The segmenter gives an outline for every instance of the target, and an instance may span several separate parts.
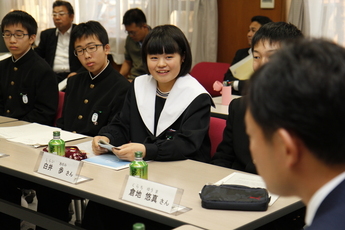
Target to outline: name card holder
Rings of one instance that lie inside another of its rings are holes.
[[[120,199],[134,203],[143,206],[161,211],[167,213],[174,215],[178,215],[185,212],[186,212],[192,209],[179,205],[183,194],[183,189],[169,186],[151,181],[127,175],[126,176],[120,195]]]
[[[83,162],[50,153],[41,151],[35,166],[35,172],[48,176],[65,181],[70,183],[77,184],[86,181],[93,180],[90,178],[84,177],[79,174],[83,166]]]

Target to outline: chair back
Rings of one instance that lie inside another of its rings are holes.
[[[223,132],[226,125],[226,120],[221,118],[213,117],[211,117],[210,120],[209,132],[209,136],[211,141],[211,150],[210,154],[211,158],[212,158],[218,146],[222,140],[223,138]]]
[[[58,107],[54,123],[55,127],[56,125],[57,118],[58,120],[62,115],[62,113],[64,101],[65,92],[63,92],[59,91],[58,103]]]
[[[197,79],[202,86],[209,92],[212,97],[219,96],[221,95],[220,92],[216,91],[213,90],[213,86],[214,82],[218,80],[218,81],[223,82],[224,76],[228,69],[229,69],[230,65],[229,63],[209,62],[200,62],[195,65],[192,69],[190,73],[193,77]]]

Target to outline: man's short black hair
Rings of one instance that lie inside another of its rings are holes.
[[[141,10],[138,8],[132,8],[134,9],[130,9],[124,14],[123,19],[123,25],[128,26],[135,22],[136,26],[141,27],[145,25],[146,23],[146,17],[142,10]]]
[[[72,31],[71,36],[71,44],[73,44],[73,48],[77,39],[92,37],[94,36],[95,37],[99,39],[103,46],[109,44],[109,40],[107,32],[105,29],[99,22],[95,21],[89,21],[87,22],[78,24]]]
[[[37,34],[37,27],[38,29],[37,23],[33,17],[29,14],[26,12],[19,10],[15,10],[13,11],[8,13],[3,19],[1,23],[1,29],[3,33],[4,31],[4,27],[9,26],[20,24],[21,24],[23,28],[27,29],[29,36],[34,35],[32,34]]]
[[[271,57],[270,61],[253,74],[250,80],[248,99],[248,108],[257,124],[261,127],[267,140],[271,140],[273,134],[277,129],[282,128],[301,139],[308,149],[320,160],[329,165],[345,164],[345,108],[344,104],[345,94],[345,49],[335,43],[319,39],[299,39],[286,44]]]
[[[265,16],[255,16],[251,18],[251,22],[257,21],[255,22],[257,22],[262,26],[270,22],[271,22],[273,21],[269,18]]]
[[[189,73],[191,69],[192,61],[192,56],[189,44],[183,32],[177,27],[173,25],[162,25],[156,27],[148,33],[143,42],[142,47],[142,62],[148,71],[147,64],[147,54],[161,54],[165,53],[168,54],[179,53],[183,60],[180,72],[177,77],[183,76]]]
[[[302,38],[303,36],[302,32],[294,25],[290,23],[282,22],[270,22],[260,27],[258,31],[255,34],[252,39],[252,51],[258,42],[262,42],[267,41],[271,44],[278,42],[280,43],[281,42],[294,39]]]
[[[72,6],[69,2],[60,0],[56,0],[53,4],[53,10],[54,8],[54,7],[61,6],[65,6],[67,8],[68,12],[68,14],[73,15],[74,15],[74,10]]]

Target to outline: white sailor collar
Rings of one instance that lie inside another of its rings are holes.
[[[156,136],[158,136],[165,130],[175,122],[195,98],[201,94],[205,93],[208,94],[204,87],[194,78],[188,74],[186,76],[182,76],[177,79],[167,98],[157,124]],[[154,134],[155,107],[156,93],[157,81],[150,75],[143,75],[136,78],[134,82],[135,97],[140,115],[144,123],[151,133]]]

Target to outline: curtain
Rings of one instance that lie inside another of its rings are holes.
[[[107,30],[110,40],[111,51],[117,64],[121,64],[124,60],[124,48],[126,36],[125,29],[122,23],[122,17],[128,9],[137,7],[143,10],[147,18],[147,22],[152,28],[158,25],[167,24],[172,24],[178,26],[185,34],[191,46],[193,58],[193,65],[199,62],[205,61],[216,62],[217,54],[218,24],[217,0],[69,0],[75,11],[75,16],[74,23],[85,22],[91,20],[99,21]],[[13,9],[18,9],[23,10],[31,14],[38,22],[39,30],[36,42],[38,45],[39,33],[41,31],[55,26],[52,19],[52,5],[55,0],[19,0],[15,1],[9,0],[0,0],[0,14],[1,18],[8,12]]]
[[[292,0],[289,15],[289,21],[293,23],[301,29],[305,36],[309,36],[313,37],[329,39],[345,47],[345,0]]]

